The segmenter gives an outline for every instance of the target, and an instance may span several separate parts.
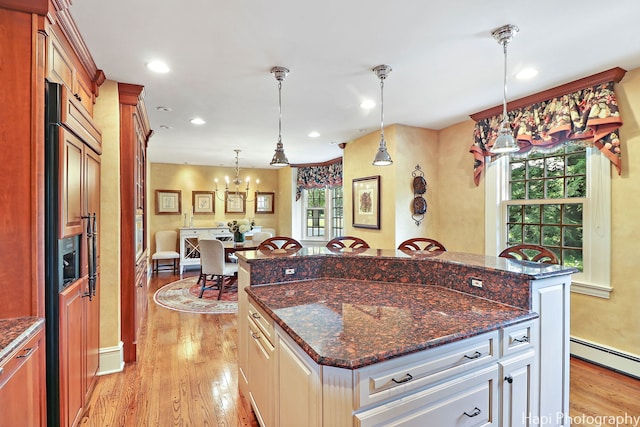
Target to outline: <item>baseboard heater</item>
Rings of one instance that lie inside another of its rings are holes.
[[[628,353],[588,341],[572,337],[570,340],[570,351],[571,355],[588,361],[615,371],[635,378],[640,380],[640,357],[636,355]]]

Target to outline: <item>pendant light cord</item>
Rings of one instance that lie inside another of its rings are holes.
[[[381,140],[386,146],[386,141],[384,141],[384,124],[383,126],[384,118],[384,90],[383,92],[384,84],[384,78],[380,78],[381,96]]]
[[[507,110],[507,45],[509,41],[505,40],[501,43],[503,44],[504,60],[504,70],[503,77],[504,75],[503,84],[503,117],[502,124],[504,125],[508,123]]]
[[[279,126],[278,143],[281,143],[281,131],[282,125],[281,127],[282,117],[282,108],[281,95],[282,81],[278,81],[279,101]]]

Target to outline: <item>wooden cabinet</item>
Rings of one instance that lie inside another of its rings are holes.
[[[525,426],[531,426],[536,424],[532,422],[532,414],[536,413],[534,407],[535,402],[532,398],[532,391],[535,390],[533,382],[535,354],[532,350],[501,361],[500,368],[502,385],[501,400],[501,412],[502,426],[506,427]]]
[[[85,204],[83,201],[82,184],[83,180],[84,156],[84,144],[82,140],[63,127],[58,128],[60,140],[59,169],[60,197],[59,209],[60,225],[59,223],[60,234],[59,238],[63,238],[83,233],[83,222],[82,217],[85,213]]]
[[[62,83],[69,90],[71,95],[89,116],[93,116],[93,107],[95,100],[91,86],[90,79],[85,74],[81,67],[77,66],[77,63],[73,56],[71,47],[67,45],[63,38],[59,37],[53,28],[49,26],[47,69],[46,76],[52,82]]]
[[[86,352],[85,343],[87,327],[85,315],[86,309],[84,296],[87,289],[87,281],[86,277],[65,288],[59,295],[60,323],[59,328],[60,340],[60,346],[59,351],[60,359],[60,423],[64,426],[75,425],[82,414],[85,398],[85,360]]]
[[[146,296],[140,296],[146,287],[147,275],[141,276],[142,267],[141,263],[145,264],[145,273],[148,260],[146,226],[147,222],[145,197],[146,191],[146,153],[148,141],[152,133],[149,124],[144,99],[144,86],[118,83],[120,122],[120,186],[118,190],[120,195],[120,283],[121,305],[121,334],[125,362],[134,362],[137,358],[137,338],[146,310]],[[142,232],[142,238],[135,237]]]
[[[24,426],[46,426],[46,409],[44,395],[45,388],[44,377],[44,329],[40,328],[31,338],[9,355],[0,367],[0,400],[2,408],[0,412],[0,427],[11,427],[17,424]]]
[[[148,298],[148,272],[147,251],[144,251],[136,263],[136,277],[135,281],[136,299],[136,303],[135,330],[138,331],[142,325],[142,321],[146,315]]]

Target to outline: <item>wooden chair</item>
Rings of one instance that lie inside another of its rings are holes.
[[[326,245],[327,248],[332,249],[341,249],[345,248],[358,249],[360,248],[365,249],[370,248],[367,242],[362,239],[358,237],[352,236],[341,236],[333,239],[329,241]]]
[[[218,298],[220,300],[225,287],[230,287],[235,281],[237,274],[238,268],[237,264],[225,261],[225,252],[223,242],[216,239],[204,239],[199,241],[201,272],[198,282],[201,282],[201,288],[199,298],[202,298],[203,294],[206,289],[219,289]],[[207,286],[207,276],[211,276],[210,282],[216,282]],[[228,278],[232,278],[232,280],[224,280]]]
[[[438,251],[446,251],[446,248],[439,242],[433,239],[419,237],[415,238],[408,239],[402,242],[398,247],[399,250],[412,251],[416,250],[433,252]]]
[[[302,248],[302,244],[296,240],[292,238],[285,236],[274,236],[265,240],[258,246],[257,250],[269,251],[274,250],[287,250],[298,249]]]
[[[519,244],[507,248],[500,253],[499,257],[511,258],[521,260],[552,264],[558,264],[559,262],[555,254],[547,248],[541,246],[528,244]]]
[[[155,274],[159,273],[159,265],[161,261],[172,261],[173,265],[172,266],[173,272],[176,273],[178,269],[178,263],[181,255],[176,251],[177,237],[177,231],[168,230],[166,231],[158,231],[155,235],[155,241],[156,245],[155,252],[152,256],[152,267]]]

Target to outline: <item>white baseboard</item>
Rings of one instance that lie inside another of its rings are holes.
[[[125,365],[124,361],[123,342],[121,341],[118,346],[103,348],[99,349],[99,369],[97,374],[99,376],[123,371]]]
[[[570,337],[570,353],[578,357],[636,378],[640,378],[640,355],[633,354],[586,340],[574,337]]]

